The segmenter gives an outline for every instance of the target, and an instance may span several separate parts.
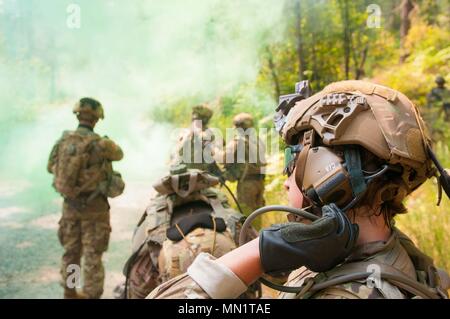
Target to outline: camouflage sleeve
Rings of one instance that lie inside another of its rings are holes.
[[[357,282],[351,282],[346,284],[330,287],[323,290],[317,293],[310,298],[315,299],[384,299],[385,297],[381,294],[379,290],[375,288],[370,288],[365,284]]]
[[[197,284],[193,280],[187,273],[185,273],[174,278],[162,284],[153,290],[145,299],[210,299],[211,297]]]
[[[228,268],[214,261],[215,258],[206,253],[201,253],[196,258],[185,274],[178,276],[159,286],[149,294],[148,299],[234,299],[238,297],[246,291],[248,287]]]
[[[239,175],[240,175],[238,167],[235,162],[236,160],[236,149],[237,145],[235,140],[232,140],[226,147],[224,157],[224,165],[225,173],[224,175],[225,179],[229,180],[229,181],[233,182],[239,179]]]
[[[52,174],[53,174],[52,168],[56,162],[56,160],[58,149],[60,142],[60,140],[58,140],[53,147],[50,153],[47,165],[47,171]]]
[[[103,151],[103,153],[106,159],[110,161],[120,161],[123,157],[124,155],[122,149],[114,142],[108,138],[104,137],[100,140],[99,144]]]

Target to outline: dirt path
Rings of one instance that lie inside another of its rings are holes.
[[[27,192],[31,192],[31,186],[25,182],[0,182],[0,298],[62,298],[62,289],[59,284],[59,261],[63,252],[56,235],[58,221],[60,217],[61,200],[53,193],[49,202],[28,197]],[[108,252],[103,256],[106,272],[105,290],[103,298],[113,298],[113,288],[125,279],[122,274],[122,268],[130,252],[130,246],[131,238],[134,227],[142,213],[148,203],[152,191],[151,183],[129,182],[123,195],[110,201],[111,205],[111,215],[112,233]]]

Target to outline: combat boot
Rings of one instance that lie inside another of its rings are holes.
[[[89,299],[87,295],[85,293],[81,292],[77,292],[76,289],[65,289],[64,292],[64,299]]]
[[[65,289],[64,290],[64,299],[78,299],[78,295],[76,289],[73,289],[67,288]]]

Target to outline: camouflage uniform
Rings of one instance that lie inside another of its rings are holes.
[[[450,120],[450,91],[445,86],[445,78],[438,76],[436,80],[437,87],[436,85],[427,96],[427,108],[424,113],[424,118],[427,123],[429,128],[433,131],[440,131],[439,126],[443,123],[439,123],[439,120],[443,113],[443,115],[447,121]]]
[[[213,131],[208,128],[209,121],[213,114],[212,110],[205,105],[196,105],[192,111],[192,127],[179,136],[175,151],[170,162],[173,164],[185,164],[190,169],[197,169],[208,172],[219,177],[220,172],[214,158],[216,151],[216,141]],[[201,128],[195,126],[201,123]],[[210,159],[204,157],[211,155]]]
[[[117,161],[122,159],[123,155],[121,148],[112,141],[106,138],[102,138],[87,127],[80,125],[74,133],[78,134],[98,138],[90,152],[87,168],[81,171],[78,183],[82,184],[93,178],[98,179],[94,184],[74,199],[64,199],[62,216],[59,222],[58,237],[64,249],[61,267],[62,284],[65,289],[65,298],[77,298],[75,288],[66,287],[67,278],[70,274],[67,267],[72,264],[81,266],[81,256],[84,260],[83,269],[84,286],[82,295],[87,298],[100,298],[103,292],[104,280],[104,268],[102,264],[102,254],[107,250],[111,229],[109,211],[110,207],[107,200],[108,190],[100,191],[100,185],[104,185],[112,169],[111,161]],[[62,139],[60,139],[52,149],[47,168],[50,173],[54,173],[54,166],[57,161],[57,155]]]
[[[240,113],[234,119],[234,124],[237,129],[234,139],[228,143],[226,150],[224,167],[226,171],[225,178],[231,181],[237,181],[237,199],[244,212],[247,216],[255,210],[265,205],[264,194],[264,177],[263,170],[265,163],[265,147],[262,141],[259,139],[253,130],[249,135],[245,130],[253,128],[253,120],[249,113]]]
[[[192,169],[190,173],[204,174],[210,180],[196,190],[185,196],[180,196],[171,190],[166,192],[163,187],[153,186],[161,192],[154,197],[138,225],[133,238],[133,253],[126,265],[124,271],[128,279],[127,292],[127,298],[135,298],[140,299],[144,298],[158,285],[185,272],[197,255],[202,252],[208,252],[214,256],[219,257],[235,248],[242,216],[230,208],[227,198],[218,189],[211,187],[218,183],[218,179],[205,173]],[[206,213],[223,219],[226,223],[227,229],[222,232],[218,232],[213,229],[198,227],[182,235],[184,239],[177,241],[170,240],[167,236],[168,228],[178,223],[182,219],[190,215],[194,217],[200,213]],[[206,208],[188,205],[198,204],[200,202],[206,204]],[[191,207],[181,213],[176,213],[178,208]]]
[[[186,274],[181,275],[163,284],[153,291],[147,298],[153,299],[178,299],[193,298],[198,299],[235,298],[247,288],[240,279],[224,266],[213,262],[211,256],[204,254],[198,257]],[[356,247],[345,265],[350,266],[364,261],[364,265],[369,264],[373,267],[388,265],[401,272],[410,278],[431,286],[439,284],[439,280],[446,279],[440,271],[437,278],[432,276],[434,267],[430,258],[420,252],[408,238],[398,230],[394,230],[388,241],[384,242],[373,242]],[[287,293],[282,292],[277,298],[286,299],[310,298],[315,299],[402,299],[414,297],[412,295],[400,288],[384,280],[375,285],[368,285],[366,280],[360,280],[332,286],[314,293],[305,292],[301,294]],[[313,278],[315,282],[322,282],[333,275],[333,271],[318,274],[302,267],[290,273],[287,286],[300,286]],[[445,295],[446,286],[440,285],[440,292]]]

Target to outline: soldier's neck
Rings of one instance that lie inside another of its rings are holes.
[[[89,130],[93,132],[94,128],[93,126],[86,123],[79,123],[78,128],[84,128]]]
[[[359,234],[357,242],[357,245],[361,245],[373,242],[380,241],[387,241],[391,235],[391,230],[386,224],[384,218],[382,214],[379,215],[361,216],[356,215],[353,222],[359,225]]]

